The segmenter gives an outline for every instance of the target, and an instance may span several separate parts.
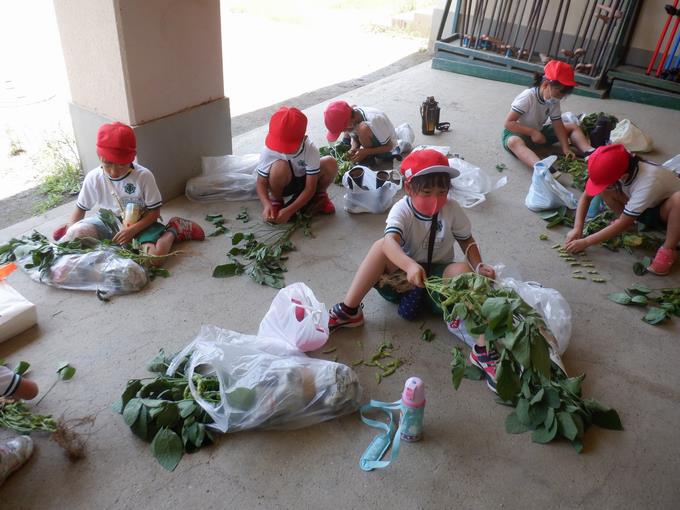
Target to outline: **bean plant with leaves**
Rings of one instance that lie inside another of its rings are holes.
[[[350,147],[341,141],[333,143],[328,146],[322,146],[319,150],[321,156],[325,156],[330,155],[337,161],[338,171],[335,178],[335,184],[342,184],[343,175],[355,165],[348,159],[348,152]]]
[[[617,251],[622,248],[632,255],[632,249],[637,248],[654,250],[662,244],[663,240],[656,236],[648,232],[639,231],[637,232],[625,232],[602,243],[602,245],[612,251]],[[593,217],[585,224],[583,232],[584,237],[598,232],[606,227],[616,219],[614,214],[609,208],[605,208],[605,210]]]
[[[664,322],[673,315],[680,318],[680,287],[672,288],[652,289],[640,284],[634,284],[630,288],[626,288],[624,292],[612,293],[608,295],[609,299],[619,304],[646,307],[650,307],[642,318],[643,321],[652,325],[656,325]]]
[[[122,414],[123,419],[135,435],[141,439],[151,443],[151,450],[158,461],[166,470],[173,471],[185,453],[192,453],[213,442],[215,438],[208,427],[213,421],[194,399],[189,388],[187,378],[184,371],[189,357],[182,360],[174,376],[170,377],[164,374],[172,360],[161,350],[147,365],[147,370],[158,375],[152,377],[129,380],[119,400],[114,405],[114,410]],[[216,378],[194,374],[193,382],[198,392],[204,400],[216,405],[220,402],[219,382]]]
[[[296,249],[290,238],[298,229],[302,229],[305,236],[312,237],[311,226],[311,216],[297,213],[292,223],[281,225],[276,225],[268,223],[259,223],[249,231],[233,233],[231,239],[232,248],[226,253],[231,262],[214,267],[212,276],[218,278],[224,278],[243,274],[247,274],[257,283],[275,288],[282,288],[285,283],[283,273],[287,271],[285,264],[287,258],[286,254]]]
[[[497,366],[497,391],[502,403],[515,407],[506,420],[506,431],[510,433],[532,432],[532,441],[546,444],[559,436],[566,438],[578,452],[582,452],[584,431],[592,425],[621,431],[622,426],[617,412],[581,395],[581,384],[584,376],[568,377],[561,368],[550,359],[550,332],[541,315],[529,305],[513,290],[495,287],[493,280],[470,272],[451,279],[431,277],[426,280],[426,288],[431,297],[442,308],[444,319],[448,322],[458,319],[464,320],[468,331],[474,336],[483,334],[489,346],[500,352],[500,360]],[[466,372],[465,358],[459,348],[453,349],[452,382],[457,390]]]
[[[588,177],[587,166],[587,162],[577,159],[572,159],[560,156],[553,165],[558,171],[571,175],[573,179],[572,183],[572,187],[583,191]]]
[[[582,117],[580,126],[585,135],[589,136],[590,132],[596,125],[599,118],[603,116],[608,118],[610,124],[610,128],[613,130],[618,123],[618,118],[612,115],[608,114],[604,112],[594,112],[589,114]]]

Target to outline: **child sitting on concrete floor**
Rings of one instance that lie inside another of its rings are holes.
[[[507,115],[502,136],[502,146],[531,169],[540,159],[533,150],[537,147],[547,147],[559,142],[564,155],[573,159],[574,155],[569,145],[570,139],[585,156],[594,150],[577,124],[563,122],[561,117],[560,100],[570,94],[576,84],[572,67],[568,64],[557,60],[552,60],[545,65],[543,75],[536,74],[533,88],[524,90],[512,101],[511,110]],[[551,121],[551,125],[545,125],[548,117]]]
[[[159,222],[162,199],[153,174],[146,168],[134,162],[136,154],[136,137],[131,127],[121,123],[103,124],[98,130],[96,148],[101,164],[86,175],[73,212],[68,223],[57,228],[53,234],[54,240],[69,240],[85,237],[94,237],[98,239],[109,239],[118,244],[127,244],[137,239],[146,253],[156,256],[168,255],[175,241],[203,240],[205,236],[203,229],[195,222],[177,217],[171,218],[165,226]],[[85,217],[85,213],[95,207],[111,210],[117,216],[123,218],[123,227],[115,234],[99,216]],[[126,211],[133,209],[138,212],[137,218],[125,217]],[[163,258],[153,260],[156,265],[162,264]]]
[[[592,245],[601,243],[621,234],[630,228],[636,220],[651,228],[666,228],[666,238],[647,270],[657,275],[667,275],[677,257],[676,247],[680,241],[680,178],[671,170],[644,160],[628,152],[621,143],[599,147],[588,159],[588,178],[584,192],[580,198],[576,211],[574,227],[567,236],[564,248],[571,253],[579,252]],[[599,194],[612,211],[619,216],[613,223],[598,232],[582,238],[585,217],[592,199]]]
[[[351,106],[346,101],[337,101],[329,103],[324,112],[324,119],[325,125],[328,130],[327,139],[330,142],[336,141],[344,132],[347,136],[343,140],[351,146],[348,155],[352,162],[358,164],[372,156],[383,156],[391,158],[391,151],[396,146],[397,138],[394,126],[384,113],[374,108]]]
[[[448,159],[436,150],[426,149],[412,153],[402,161],[400,171],[404,178],[406,195],[392,207],[387,217],[384,237],[373,244],[358,270],[343,301],[334,305],[330,310],[329,330],[333,331],[341,327],[357,327],[363,325],[362,300],[383,274],[393,273],[399,269],[404,271],[408,280],[416,289],[400,296],[400,315],[412,318],[413,308],[421,306],[424,296],[424,282],[428,275],[423,265],[430,266],[429,273],[449,278],[474,270],[480,274],[492,278],[496,277],[493,268],[482,263],[480,253],[471,233],[471,223],[458,203],[447,198],[452,179],[460,173],[449,166]],[[470,361],[484,371],[489,388],[495,391],[495,374],[498,355],[495,351],[487,352],[484,337],[480,336],[470,354]],[[466,255],[467,262],[454,262],[454,239]],[[377,288],[384,298],[389,291]],[[413,302],[415,295],[418,303]]]
[[[337,171],[337,163],[333,157],[329,156],[320,157],[319,151],[306,134],[307,118],[298,108],[281,107],[270,119],[269,130],[257,169],[256,191],[263,208],[262,216],[265,221],[276,223],[286,223],[298,211],[304,208],[311,213],[332,214],[336,211],[326,191],[335,178]],[[291,197],[287,204],[283,204],[286,197]]]
[[[31,438],[27,436],[21,436],[13,438],[7,439],[0,441],[0,486],[9,475],[21,467],[30,457],[33,451],[33,444]],[[4,365],[0,365],[0,398],[8,398],[30,400],[36,397],[39,391],[36,383],[25,378],[11,370]]]

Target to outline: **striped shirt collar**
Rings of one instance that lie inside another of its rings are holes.
[[[105,177],[109,179],[110,181],[114,182],[121,181],[128,177],[132,172],[134,169],[134,165],[130,163],[129,171],[122,176],[118,178],[114,178],[110,177],[108,173],[103,169],[103,166],[100,166],[101,169]]]
[[[540,87],[536,86],[538,87],[534,87],[535,95],[537,99],[540,104],[545,104],[545,101],[542,96],[540,92]]]

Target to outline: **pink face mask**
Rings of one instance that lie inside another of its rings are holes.
[[[412,203],[415,209],[420,213],[426,216],[432,216],[440,211],[446,203],[448,198],[447,195],[425,196],[417,194],[411,197]]]

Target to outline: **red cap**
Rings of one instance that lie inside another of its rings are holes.
[[[438,151],[433,149],[422,149],[411,153],[401,162],[400,172],[404,177],[407,184],[415,177],[433,173],[447,173],[452,178],[459,176],[459,171],[449,166],[448,158]]]
[[[326,137],[328,141],[333,141],[337,140],[341,133],[347,129],[352,113],[352,107],[345,101],[334,101],[327,106],[324,112],[324,121],[328,132]]]
[[[282,107],[272,115],[269,124],[269,131],[265,140],[265,144],[269,149],[286,154],[290,154],[296,152],[300,146],[306,133],[307,123],[307,117],[299,109],[292,107]]]
[[[556,81],[565,86],[576,86],[577,84],[574,80],[574,72],[571,65],[558,60],[551,60],[544,66],[544,74],[547,79],[552,81]]]
[[[616,182],[621,176],[627,172],[629,168],[630,154],[622,144],[614,144],[599,147],[592,153],[588,159],[588,178],[585,188],[585,192],[590,196],[596,196],[609,186]]]
[[[117,122],[109,124],[105,124],[100,127],[97,134],[96,150],[98,155],[106,161],[117,164],[130,164],[134,159],[136,155],[136,138],[134,132],[130,126]]]

